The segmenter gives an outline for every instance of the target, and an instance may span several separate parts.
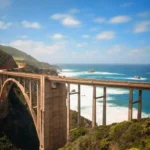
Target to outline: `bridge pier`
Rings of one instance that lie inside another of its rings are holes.
[[[69,141],[70,133],[70,84],[68,84],[67,91],[67,141]]]
[[[66,143],[66,102],[65,104],[66,98],[65,85],[59,84],[57,84],[56,88],[53,88],[52,86],[52,82],[42,77],[41,82],[41,100],[42,98],[40,105],[41,116],[40,137],[40,149],[43,150],[56,150],[61,147]]]
[[[142,113],[142,90],[139,90],[139,92],[138,97],[139,95],[138,100],[139,98],[138,107],[138,112],[137,117],[140,121]]]
[[[140,90],[142,89],[138,90],[138,100],[137,101],[133,101],[133,89],[130,89],[130,91],[129,95],[130,93],[129,98],[129,105],[128,116],[128,120],[131,121],[132,120],[133,110],[133,104],[138,104],[137,117],[138,121],[139,120],[141,119],[142,111],[142,90]]]
[[[103,95],[104,93],[103,102],[103,123],[102,123],[105,127],[106,123],[106,87],[104,87]]]
[[[92,127],[95,127],[96,125],[96,86],[93,86],[93,96],[92,109]]]
[[[104,125],[105,127],[106,123],[106,87],[103,88],[103,96],[101,96],[97,97],[96,94],[96,86],[93,86],[93,96],[92,111],[92,127],[95,127],[96,125],[96,99],[103,98],[103,105],[102,120],[102,125]]]
[[[80,97],[81,99],[80,95],[81,91],[80,90],[80,84],[78,84],[78,118],[77,119],[78,123],[78,127],[80,127],[81,121],[80,123],[81,118],[80,120],[81,116],[81,110],[80,112],[81,107],[80,104],[81,106]]]
[[[129,102],[128,115],[128,120],[131,121],[132,119],[132,114],[133,100],[133,89],[129,89]]]

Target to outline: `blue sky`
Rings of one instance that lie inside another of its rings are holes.
[[[56,63],[116,63],[143,64],[150,63],[150,0],[28,0],[0,0],[0,44],[15,47],[33,56],[39,60],[55,64]]]

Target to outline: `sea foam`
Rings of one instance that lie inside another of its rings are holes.
[[[129,77],[124,79],[133,80],[147,80],[147,78],[140,78],[140,79],[132,77]]]
[[[64,69],[63,71],[59,73],[60,76],[73,77],[77,77],[83,75],[109,75],[114,76],[112,75],[117,75],[121,76],[125,74],[118,73],[108,72],[91,72],[93,73],[86,71],[81,71],[79,72],[73,71],[70,69]]]

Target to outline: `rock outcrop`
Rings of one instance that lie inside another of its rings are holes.
[[[6,53],[1,50],[0,51],[0,67],[1,71],[3,69],[10,69],[17,68],[18,67],[12,56]]]

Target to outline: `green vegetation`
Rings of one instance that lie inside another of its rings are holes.
[[[83,150],[150,150],[150,119],[146,118],[148,119],[143,119],[140,121],[135,120],[129,121],[125,121],[120,123],[114,124],[107,126],[100,126],[93,129],[82,128],[78,128],[78,129],[71,132],[71,136],[70,143],[69,143],[59,150],[78,150],[76,149]]]
[[[0,132],[0,149],[3,150],[22,150],[20,148],[16,148],[11,142],[7,136],[4,134],[6,133]]]
[[[13,57],[15,61],[24,61],[24,58],[20,57],[14,57],[16,56]]]
[[[71,110],[71,116],[70,114],[71,118],[71,129],[77,128],[77,119],[78,113],[75,111]],[[81,116],[80,122],[80,126],[83,127],[84,127],[88,128],[92,126],[92,125],[91,121]]]

